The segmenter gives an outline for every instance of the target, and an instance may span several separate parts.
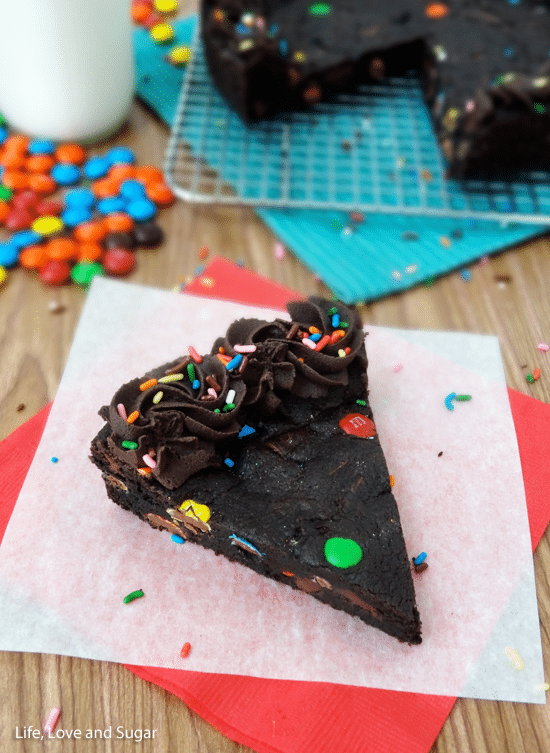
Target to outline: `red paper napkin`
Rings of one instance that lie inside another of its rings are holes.
[[[288,681],[127,665],[131,671],[182,698],[186,704],[229,737],[262,753],[394,753],[399,750],[411,753],[428,753],[456,699],[452,697],[417,694],[315,682]],[[509,389],[510,403],[515,424],[524,479],[533,547],[537,544],[550,520],[550,501],[545,491],[550,487],[550,465],[546,460],[550,455],[550,406]],[[299,296],[295,292],[218,257],[185,290],[189,293],[284,309],[285,301]],[[0,443],[0,468],[5,492],[0,502],[0,541],[4,532],[41,436],[49,411],[49,405]]]

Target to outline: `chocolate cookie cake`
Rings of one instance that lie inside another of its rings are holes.
[[[406,643],[421,643],[421,632],[412,579],[398,511],[368,399],[364,334],[359,315],[351,307],[314,297],[305,302],[288,303],[291,320],[237,319],[206,356],[189,347],[190,355],[153,370],[121,387],[100,413],[107,423],[91,443],[91,460],[101,469],[109,498],[153,526],[210,549],[269,578],[298,589],[335,608],[346,612]]]
[[[246,122],[266,118],[286,110],[302,109],[319,101],[330,101],[336,93],[351,91],[357,86],[411,73],[419,75],[440,144],[449,164],[450,177],[509,177],[522,170],[550,170],[550,8],[548,0],[450,0],[431,2],[424,0],[401,0],[391,3],[381,0],[333,0],[329,3],[306,0],[201,0],[202,37],[209,70],[218,89]]]

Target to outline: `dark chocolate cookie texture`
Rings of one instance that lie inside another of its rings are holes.
[[[449,0],[441,1],[409,0],[389,4],[383,0],[334,0],[327,4],[303,0],[201,0],[202,37],[209,69],[217,87],[245,122],[266,118],[288,110],[302,109],[320,101],[330,101],[336,93],[351,91],[359,84],[374,83],[386,77],[402,76],[412,72],[419,76],[440,144],[449,164],[451,177],[508,177],[522,170],[550,170],[550,89],[548,81],[550,18],[548,0]]]

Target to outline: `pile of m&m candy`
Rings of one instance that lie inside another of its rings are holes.
[[[133,151],[123,146],[113,147],[103,155],[88,157],[86,149],[78,144],[57,144],[44,140],[32,140],[20,134],[10,134],[4,123],[0,122],[0,222],[12,235],[0,244],[0,283],[5,279],[6,269],[19,265],[36,272],[45,284],[58,285],[72,281],[86,286],[96,274],[126,275],[134,269],[136,263],[135,248],[154,248],[163,241],[163,233],[155,220],[158,210],[173,203],[174,197],[159,168],[150,165],[138,166]]]

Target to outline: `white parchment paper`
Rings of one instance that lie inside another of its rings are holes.
[[[496,338],[454,333],[407,332],[366,326],[371,400],[380,437],[392,476],[409,555],[428,552],[429,569],[414,579],[425,640],[412,648],[302,593],[272,582],[191,543],[181,546],[109,501],[99,471],[88,461],[89,443],[103,424],[97,413],[122,383],[186,352],[188,344],[205,353],[236,317],[274,318],[279,312],[157,290],[96,278],[91,288],[47,426],[0,548],[0,649],[51,652],[127,663],[300,680],[321,681],[428,693],[544,703],[542,657],[530,541],[520,461]],[[525,669],[517,671],[503,649],[519,646]],[[451,392],[473,396],[448,411],[443,399]],[[125,606],[122,597],[141,587],[146,596]],[[194,649],[184,661],[178,652],[187,640]]]

